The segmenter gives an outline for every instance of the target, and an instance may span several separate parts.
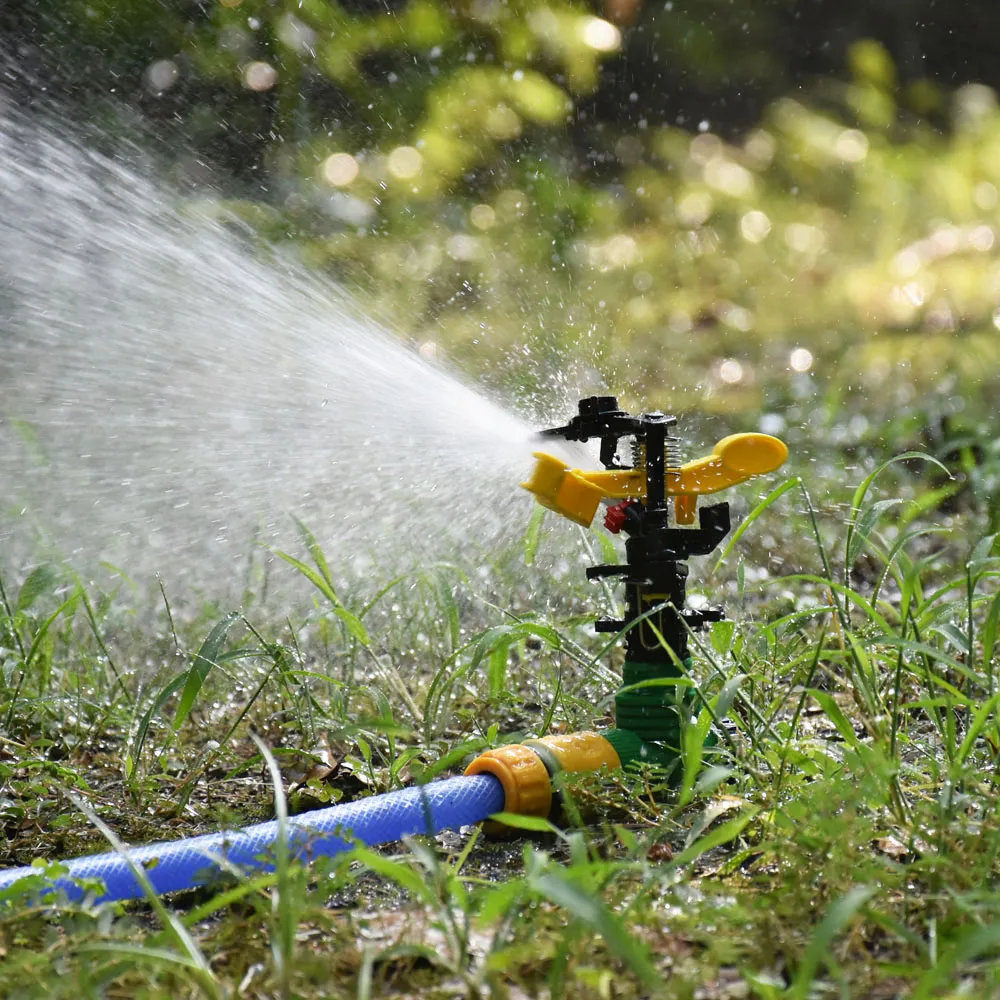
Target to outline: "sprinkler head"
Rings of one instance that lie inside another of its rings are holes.
[[[709,554],[730,531],[730,512],[727,502],[697,508],[699,499],[777,469],[789,455],[786,445],[774,436],[756,433],[734,434],[719,441],[709,455],[681,464],[676,455],[676,439],[668,434],[677,418],[656,411],[635,416],[622,410],[614,396],[581,399],[577,413],[567,424],[542,431],[542,436],[577,441],[599,438],[601,470],[571,469],[562,459],[537,451],[532,478],[522,484],[544,506],[587,528],[602,503],[608,503],[604,526],[613,533],[626,535],[626,560],[623,564],[593,566],[587,569],[587,578],[621,577],[626,591],[626,613],[623,619],[600,618],[595,623],[596,631],[627,634],[623,687],[616,697],[617,734],[614,739],[631,746],[635,739],[667,748],[679,744],[678,695],[672,687],[643,685],[643,681],[680,677],[688,658],[688,636],[692,631],[725,617],[721,607],[686,608],[687,557]],[[617,455],[622,438],[632,438],[631,464],[623,464]]]

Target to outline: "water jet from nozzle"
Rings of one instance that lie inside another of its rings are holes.
[[[0,124],[0,526],[5,569],[56,554],[88,570],[108,560],[137,578],[163,577],[173,597],[199,589],[220,600],[240,592],[245,561],[262,546],[297,547],[290,512],[309,524],[335,565],[381,576],[431,558],[472,562],[501,535],[524,524],[514,482],[527,456],[528,427],[512,414],[399,343],[356,309],[345,295],[285,255],[265,259],[218,219],[124,166],[49,129],[8,115]]]

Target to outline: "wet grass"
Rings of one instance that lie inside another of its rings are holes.
[[[995,665],[1000,617],[991,486],[992,440],[983,432],[930,450],[904,421],[891,439],[800,456],[791,476],[739,494],[746,526],[717,557],[693,562],[691,591],[723,600],[731,617],[693,638],[695,710],[686,724],[687,765],[674,785],[654,770],[575,778],[568,786],[569,823],[498,842],[470,830],[342,856],[303,870],[279,849],[277,870],[226,886],[129,904],[68,904],[29,909],[11,891],[0,898],[0,994],[12,997],[376,997],[632,997],[992,996],[1000,979],[1000,816],[997,809],[1000,686]],[[338,591],[329,559],[302,525],[300,550],[280,558],[313,584],[316,602],[283,618],[248,599],[244,608],[177,616],[166,601],[155,620],[138,621],[128,588],[106,589],[45,566],[18,580],[8,570],[0,594],[0,858],[6,866],[103,850],[111,842],[171,839],[381,792],[455,771],[470,752],[505,739],[607,724],[620,654],[589,633],[588,617],[606,598],[584,584],[577,556],[610,543],[597,534],[573,537],[535,516],[516,550],[496,555],[490,589],[446,565],[375,583],[369,596]],[[714,723],[719,749],[703,756],[701,735]]]

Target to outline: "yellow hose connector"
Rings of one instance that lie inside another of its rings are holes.
[[[550,735],[537,740],[527,740],[524,745],[539,752],[544,762],[546,751],[554,757],[559,770],[569,772],[595,771],[606,765],[611,770],[621,767],[621,763],[618,755],[611,743],[604,737],[594,731],[582,731],[577,733]]]
[[[527,746],[512,744],[486,751],[471,762],[465,771],[465,775],[491,774],[500,780],[505,796],[504,811],[529,816],[548,817],[552,807],[552,790],[550,776],[540,756]]]
[[[475,759],[465,770],[466,775],[491,774],[500,780],[505,796],[504,812],[548,818],[553,812],[552,776],[561,771],[572,772],[595,771],[605,766],[613,770],[621,766],[619,756],[610,742],[598,733],[586,731],[577,733],[554,735],[488,750]]]

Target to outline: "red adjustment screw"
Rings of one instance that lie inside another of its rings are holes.
[[[632,505],[632,501],[625,500],[614,506],[608,508],[605,515],[605,519],[604,523],[607,530],[615,534],[619,533],[622,529],[627,519],[627,511]]]

